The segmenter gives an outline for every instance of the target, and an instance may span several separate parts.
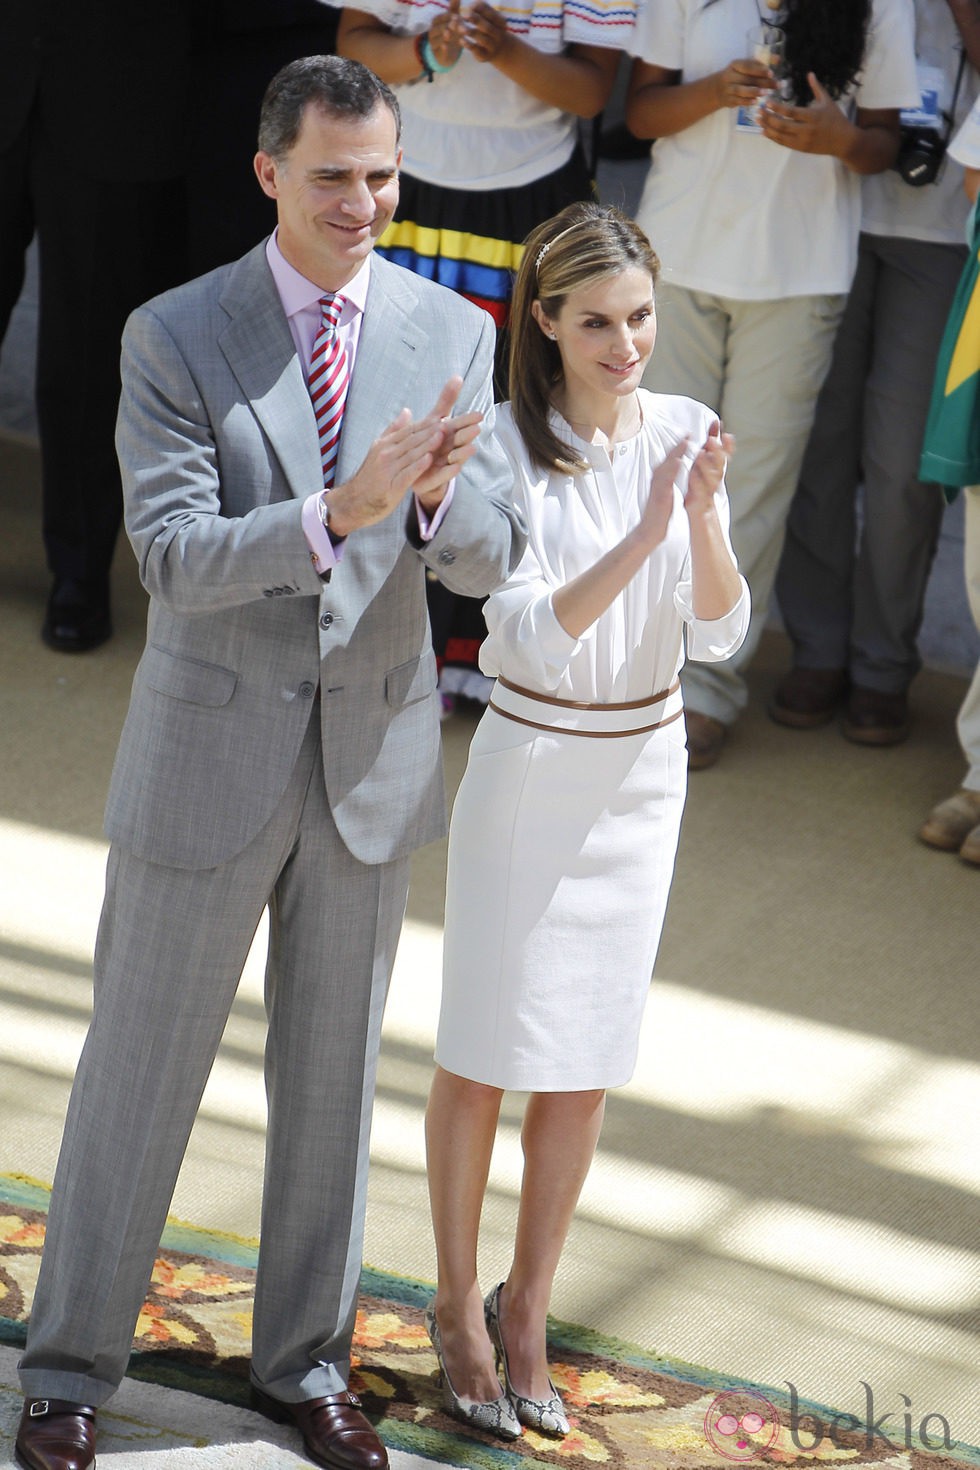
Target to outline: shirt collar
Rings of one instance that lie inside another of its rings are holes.
[[[277,230],[269,238],[266,245],[267,259],[286,317],[291,318],[306,310],[314,308],[326,292],[294,268],[283,255],[278,245]],[[371,255],[368,255],[358,272],[337,294],[342,294],[346,304],[341,318],[342,322],[349,320],[355,311],[363,313],[370,281]]]

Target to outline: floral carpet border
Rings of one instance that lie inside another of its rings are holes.
[[[980,1449],[956,1443],[935,1448],[874,1434],[855,1418],[769,1388],[654,1354],[582,1327],[550,1321],[549,1340],[554,1376],[568,1407],[573,1432],[562,1442],[526,1431],[519,1443],[506,1448],[476,1431],[464,1431],[442,1410],[435,1359],[421,1319],[433,1288],[428,1284],[365,1266],[362,1274],[351,1380],[387,1445],[440,1462],[480,1470],[600,1470],[724,1470],[732,1462],[750,1465],[851,1464],[909,1470],[957,1470],[980,1465]],[[139,1320],[129,1376],[239,1406],[249,1403],[248,1360],[257,1242],[170,1220],[164,1233],[146,1304]],[[0,1175],[0,1342],[22,1347],[42,1245],[49,1191],[43,1183],[22,1175]]]

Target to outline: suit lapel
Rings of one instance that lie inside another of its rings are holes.
[[[294,497],[305,498],[323,479],[314,415],[305,378],[268,264],[264,241],[235,265],[223,292],[220,303],[229,316],[229,323],[219,338],[219,345],[244,394],[273,447]]]
[[[230,318],[218,344],[276,453],[294,497],[305,497],[320,481],[322,470],[314,417],[304,375],[265,255],[264,242],[236,263],[221,295],[221,305]],[[337,469],[337,482],[351,477],[360,466],[372,443],[411,398],[411,391],[426,360],[429,334],[412,317],[418,300],[411,275],[375,256],[345,413]]]
[[[373,442],[410,400],[412,389],[427,357],[428,333],[412,317],[418,300],[411,275],[376,256],[372,257],[371,276],[343,424],[337,470],[338,483],[355,474]]]

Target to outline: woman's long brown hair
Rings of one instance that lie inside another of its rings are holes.
[[[509,393],[514,419],[533,464],[571,474],[586,467],[571,445],[562,440],[549,422],[555,389],[562,382],[562,366],[557,344],[545,336],[532,314],[532,304],[537,299],[546,315],[554,320],[571,291],[633,267],[648,271],[655,285],[660,263],[645,234],[634,221],[615,209],[587,201],[571,204],[529,234],[510,305]]]

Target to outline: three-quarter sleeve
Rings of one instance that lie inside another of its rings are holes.
[[[731,656],[741,645],[748,631],[751,609],[750,593],[745,578],[739,573],[740,596],[732,609],[721,618],[711,620],[699,619],[694,615],[691,578],[677,584],[673,598],[674,605],[685,624],[685,638],[687,659],[703,662],[721,661]]]
[[[479,659],[481,670],[492,677],[502,673],[505,664],[509,677],[536,689],[549,690],[555,688],[580,642],[563,628],[554,612],[553,599],[554,588],[547,584],[533,550],[529,546],[512,578],[490,596],[484,610],[489,636],[481,648]]]

